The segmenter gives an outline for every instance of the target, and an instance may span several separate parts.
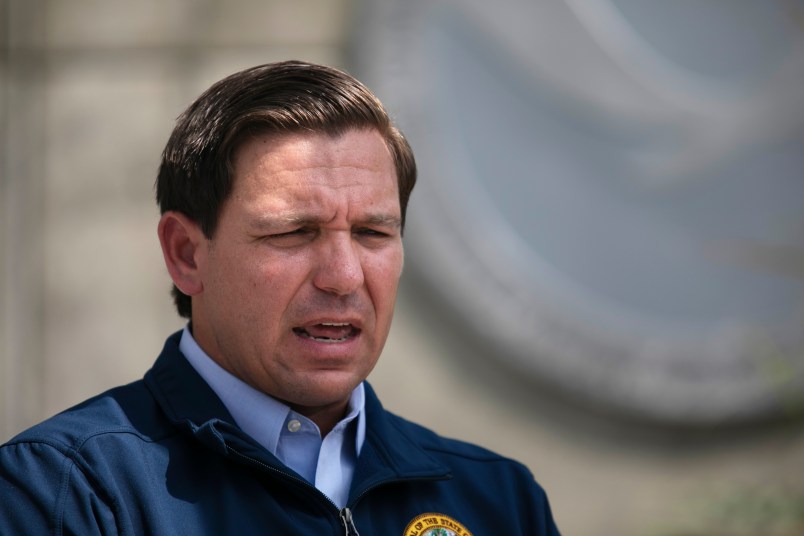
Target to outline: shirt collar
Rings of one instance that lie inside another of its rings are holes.
[[[224,369],[204,352],[194,339],[188,325],[183,330],[178,349],[221,400],[240,428],[270,452],[276,456],[279,439],[286,422],[292,410],[285,404],[249,385]],[[355,430],[355,447],[358,455],[361,450],[366,436],[365,413],[365,397],[364,386],[362,381],[350,396],[347,415],[341,422],[357,419]]]

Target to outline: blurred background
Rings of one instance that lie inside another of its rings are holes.
[[[559,526],[566,535],[804,535],[804,42],[804,4],[801,0],[648,2],[632,0],[453,0],[140,0],[0,0],[0,440],[104,389],[140,378],[157,356],[167,335],[183,326],[173,309],[156,235],[153,187],[159,157],[176,117],[205,88],[228,73],[260,63],[293,58],[343,67],[373,87],[412,141],[420,167],[420,182],[412,197],[406,240],[406,264],[394,328],[371,380],[388,409],[454,437],[477,442],[525,462],[548,492]]]

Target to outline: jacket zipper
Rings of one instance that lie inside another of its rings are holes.
[[[360,536],[354,524],[351,510],[347,506],[340,511],[340,516],[345,532],[345,536]]]
[[[352,512],[349,506],[339,510],[336,504],[324,494],[319,492],[320,496],[336,510],[345,532],[345,536],[360,536],[354,524]],[[287,478],[309,487],[310,483],[294,475],[250,457],[227,445],[228,450],[242,458],[258,465],[272,472],[282,475]],[[352,506],[356,505],[368,492],[374,489],[390,482],[391,481],[382,481],[373,484],[362,491],[353,501]],[[401,478],[394,481],[419,480],[440,480],[445,477],[432,477],[428,478]]]
[[[332,506],[334,510],[338,511],[338,515],[345,532],[345,536],[360,536],[354,524],[351,510],[347,507],[339,510],[337,505],[329,498],[319,492],[322,498]],[[266,464],[260,461],[243,454],[231,447],[227,446],[228,450],[242,458],[258,465],[272,472],[277,473],[289,479],[297,482],[305,486],[310,487],[310,483],[278,468]]]

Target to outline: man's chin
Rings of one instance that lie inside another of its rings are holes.
[[[290,406],[301,413],[299,409],[306,408],[314,411],[318,408],[322,409],[339,406],[347,406],[352,393],[362,380],[353,374],[339,373],[328,373],[321,377],[317,377],[313,382],[306,382],[298,388],[290,400],[285,401]]]

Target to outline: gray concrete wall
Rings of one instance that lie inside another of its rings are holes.
[[[37,421],[106,388],[139,378],[154,360],[166,335],[181,327],[168,295],[169,283],[155,236],[157,215],[152,188],[160,153],[175,118],[202,89],[226,74],[253,64],[292,57],[348,67],[347,45],[353,20],[350,0],[233,0],[124,2],[120,0],[6,0],[0,3],[3,36],[0,69],[0,188],[0,293],[0,435],[3,439]],[[538,407],[525,406],[517,389],[471,365],[462,366],[461,355],[474,351],[455,330],[440,328],[415,282],[405,280],[393,331],[382,359],[371,378],[388,408],[452,436],[475,441],[526,462],[549,492],[558,522],[567,535],[722,534],[770,534],[776,519],[795,519],[804,508],[785,499],[802,495],[801,469],[804,465],[804,434],[793,426],[715,435],[648,431],[599,418],[546,396]],[[716,532],[736,517],[746,531]]]
[[[293,57],[342,66],[347,17],[346,3],[334,1],[278,2],[211,2],[7,1],[3,6],[3,177],[3,407],[2,428],[4,436],[87,396],[101,387],[138,377],[161,346],[164,335],[182,325],[169,306],[168,285],[155,233],[157,211],[153,199],[153,183],[160,154],[175,118],[208,84],[244,66]]]

